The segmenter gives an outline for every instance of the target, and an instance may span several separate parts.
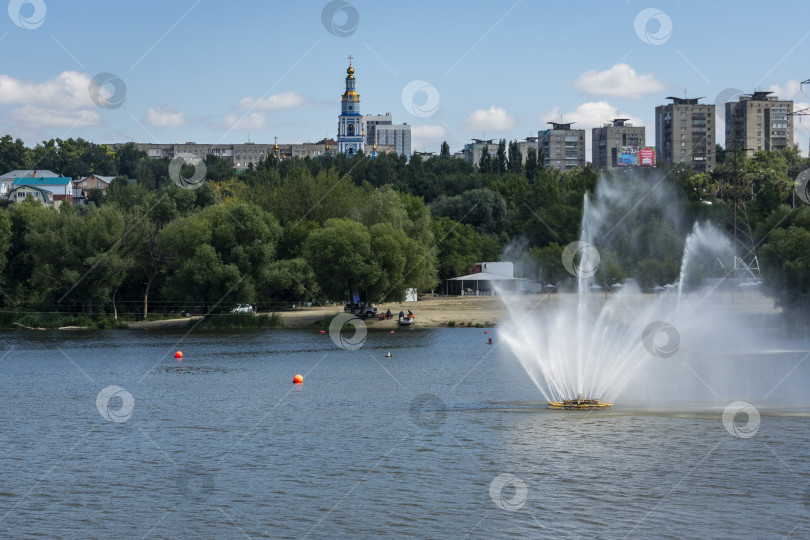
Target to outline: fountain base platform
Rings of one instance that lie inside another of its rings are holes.
[[[580,394],[574,399],[569,399],[561,401],[548,401],[548,409],[561,410],[605,410],[613,408],[613,403],[603,402],[598,399],[585,398]]]

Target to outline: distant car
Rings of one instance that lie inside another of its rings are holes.
[[[252,313],[252,309],[251,305],[247,304],[239,304],[237,307],[231,310],[231,313]]]
[[[370,306],[363,303],[357,304],[354,303],[350,304],[346,304],[344,307],[344,312],[353,314],[359,317],[373,318],[377,313],[377,307]]]

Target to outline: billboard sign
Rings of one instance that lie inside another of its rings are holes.
[[[638,150],[638,159],[639,157],[638,166],[655,166],[655,147],[640,147]]]
[[[616,167],[637,166],[655,166],[655,147],[622,146],[618,146],[617,149]]]

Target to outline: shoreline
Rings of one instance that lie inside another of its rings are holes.
[[[380,321],[378,316],[362,319],[370,329],[389,330],[399,328],[397,316],[400,311],[406,312],[410,309],[415,314],[415,327],[431,328],[448,327],[476,327],[493,328],[508,318],[506,302],[515,302],[509,298],[501,296],[454,296],[448,297],[427,295],[416,302],[397,302],[377,304],[378,314],[390,309],[395,318]],[[294,310],[275,312],[283,319],[283,327],[278,330],[315,328],[320,321],[343,312],[342,305],[330,304],[321,306],[301,307]],[[779,312],[772,299],[759,293],[747,293],[743,294],[719,293],[718,303],[711,305],[711,309],[732,309],[753,313],[775,313]],[[523,294],[516,306],[527,313],[544,311],[572,305],[578,293]],[[200,320],[202,315],[172,319],[127,323],[127,329],[140,330],[178,329],[187,327],[191,321]],[[654,294],[625,295],[622,303],[629,308],[640,307],[660,298]],[[613,294],[593,293],[593,309],[599,309]],[[677,310],[677,295],[668,295],[662,300]],[[73,326],[59,328],[59,330],[71,330],[94,329]],[[272,312],[259,312],[263,315]]]

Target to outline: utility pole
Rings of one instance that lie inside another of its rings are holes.
[[[760,274],[758,259],[755,248],[753,233],[747,211],[746,202],[753,199],[753,182],[748,178],[749,174],[744,171],[744,161],[747,153],[750,149],[740,147],[733,149],[731,156],[730,168],[721,174],[721,181],[722,197],[728,201],[731,212],[730,219],[734,233],[734,271],[735,277],[751,278],[758,278]]]

